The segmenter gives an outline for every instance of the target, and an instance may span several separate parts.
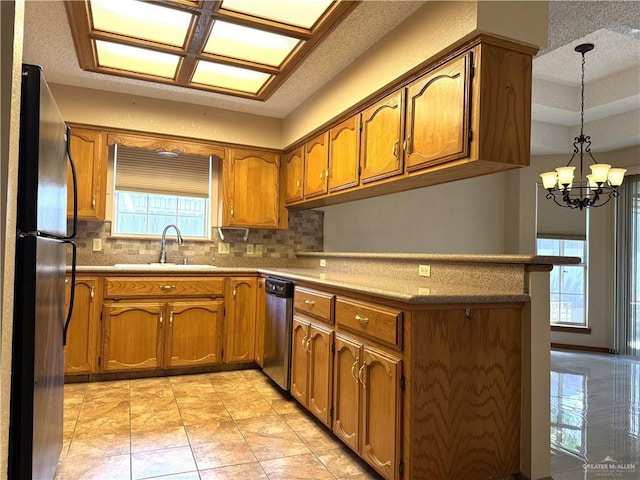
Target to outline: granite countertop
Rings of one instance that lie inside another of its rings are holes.
[[[502,291],[487,288],[482,285],[463,285],[441,284],[425,279],[412,281],[402,280],[377,275],[327,271],[311,268],[297,268],[275,267],[262,268],[250,267],[220,267],[208,265],[146,265],[125,264],[110,266],[78,266],[77,274],[109,274],[116,275],[155,274],[162,276],[169,274],[235,275],[242,274],[260,274],[315,284],[319,287],[333,287],[353,292],[411,304],[494,303],[530,302],[529,295],[522,292]]]

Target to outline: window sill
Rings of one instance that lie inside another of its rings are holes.
[[[577,334],[591,334],[591,327],[581,326],[557,325],[551,325],[550,327],[552,332],[576,333]]]

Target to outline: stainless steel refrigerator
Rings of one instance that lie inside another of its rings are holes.
[[[71,234],[67,234],[67,170],[69,133],[45,80],[40,67],[23,64],[22,78],[18,179],[12,364],[9,439],[9,479],[51,480],[54,476],[62,444],[64,361],[64,347],[70,312],[65,310],[64,287],[68,247],[72,247],[73,273],[75,277],[75,246],[71,240],[75,235],[75,217]],[[74,186],[74,208],[76,194]]]

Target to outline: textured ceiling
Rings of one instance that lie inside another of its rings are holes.
[[[578,43],[592,42],[596,48],[586,56],[585,131],[592,135],[594,152],[640,144],[640,1],[617,2],[565,1],[549,1],[549,38],[547,47],[540,51],[533,62],[532,154],[569,152],[579,123],[580,55],[573,50]],[[308,57],[267,102],[261,102],[81,71],[78,65],[64,7],[61,1],[40,1],[28,0],[26,4],[24,62],[42,65],[50,82],[157,98],[172,99],[179,97],[180,101],[278,118],[285,117],[387,33],[401,23],[424,3],[419,1],[363,1]]]

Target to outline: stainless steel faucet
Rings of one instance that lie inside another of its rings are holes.
[[[168,229],[172,227],[176,230],[176,234],[178,246],[183,244],[183,239],[180,230],[175,224],[171,224],[166,226],[163,230],[161,238],[161,246],[159,263],[166,264],[166,234]]]

